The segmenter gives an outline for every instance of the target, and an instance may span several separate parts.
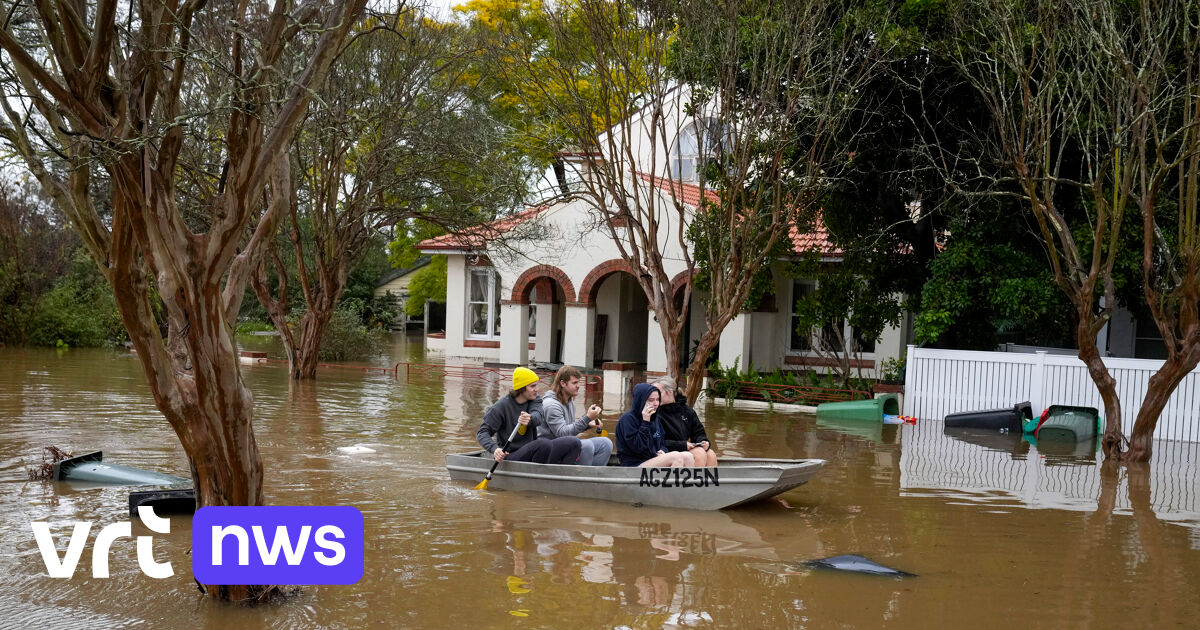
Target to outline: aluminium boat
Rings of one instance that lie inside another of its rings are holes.
[[[539,464],[530,462],[501,462],[488,484],[489,489],[530,491],[635,504],[703,510],[719,510],[770,497],[802,485],[812,479],[826,462],[820,459],[784,459],[723,457],[716,468],[657,468]],[[446,466],[452,479],[477,483],[483,479],[494,462],[492,455],[482,449],[465,453],[446,455]]]

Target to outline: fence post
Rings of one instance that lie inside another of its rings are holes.
[[[901,397],[904,406],[902,414],[907,415],[914,415],[912,412],[912,405],[909,401],[914,397],[915,393],[914,384],[915,384],[914,371],[915,366],[914,357],[915,345],[908,343],[905,362],[905,371],[904,396]]]
[[[1031,381],[1029,389],[1031,406],[1035,417],[1039,416],[1046,407],[1045,376],[1046,351],[1037,351],[1035,354],[1035,360],[1032,366],[1031,375]]]

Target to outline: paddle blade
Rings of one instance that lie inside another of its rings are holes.
[[[485,477],[479,484],[474,487],[474,490],[486,490],[488,483],[488,478]]]

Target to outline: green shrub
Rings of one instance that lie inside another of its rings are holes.
[[[904,381],[906,365],[906,357],[901,356],[884,360],[881,365],[881,376],[880,381],[886,383],[901,383]]]
[[[28,340],[33,345],[56,347],[72,346],[79,347],[94,347],[125,340],[127,335],[106,280],[83,250],[78,250],[74,258],[70,270],[56,282],[53,288],[39,300],[31,325]]]
[[[318,355],[321,361],[331,361],[358,360],[383,353],[387,333],[382,326],[364,326],[362,322],[362,306],[355,300],[351,300],[336,311],[325,329]]]
[[[239,322],[236,327],[236,334],[246,334],[254,332],[267,332],[275,330],[274,326],[269,322],[253,320]]]

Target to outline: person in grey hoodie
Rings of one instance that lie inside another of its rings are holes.
[[[575,406],[573,400],[578,393],[582,382],[582,376],[579,370],[573,366],[564,365],[555,374],[548,392],[542,397],[543,421],[537,428],[539,437],[554,438],[568,436],[576,436],[590,428],[599,433],[603,426],[600,416],[602,409],[596,405],[591,405],[585,415],[577,420],[575,416]],[[583,438],[578,463],[582,465],[604,466],[608,464],[614,446],[609,438],[601,436]]]

